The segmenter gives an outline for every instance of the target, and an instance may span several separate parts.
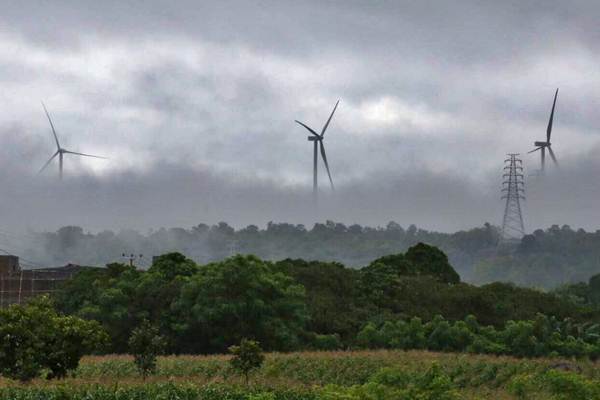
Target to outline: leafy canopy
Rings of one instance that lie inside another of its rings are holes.
[[[283,350],[296,348],[299,344],[299,336],[304,329],[308,316],[305,301],[305,292],[303,287],[295,283],[291,277],[277,271],[271,263],[263,261],[254,256],[235,256],[221,262],[206,265],[182,287],[180,296],[173,308],[182,321],[181,328],[192,333],[212,351],[224,351],[230,344],[239,343],[243,337],[254,337],[264,344],[266,348]]]
[[[98,322],[85,320],[72,316],[59,315],[47,297],[42,297],[24,305],[13,305],[8,308],[0,310],[0,374],[9,378],[24,381],[37,377],[45,370],[48,378],[62,378],[70,371],[76,369],[82,356],[104,345],[108,340],[108,336]]]

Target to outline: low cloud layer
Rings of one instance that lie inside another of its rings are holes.
[[[236,226],[279,221],[306,223],[327,219],[375,225],[391,220],[438,230],[456,230],[490,222],[500,224],[502,206],[499,196],[502,162],[507,152],[521,152],[529,175],[539,168],[538,154],[526,155],[534,140],[543,140],[554,89],[560,87],[552,144],[562,164],[559,171],[549,166],[545,178],[527,178],[526,225],[530,229],[555,223],[595,230],[597,225],[600,166],[598,160],[600,114],[599,32],[595,18],[600,8],[595,2],[459,2],[279,2],[106,1],[13,2],[4,6],[0,19],[0,133],[1,231],[44,230],[74,223],[91,230],[180,226],[224,220]],[[317,213],[311,203],[312,149],[304,130],[292,122],[297,118],[319,130],[337,99],[342,101],[326,137],[327,153],[338,190],[331,194],[320,163],[321,203]],[[65,149],[109,156],[109,161],[65,157],[65,179],[59,183],[55,164],[36,177],[36,172],[56,150],[39,100],[47,104]]]
[[[104,175],[79,175],[67,177],[61,182],[56,179],[56,171],[50,171],[51,178],[26,174],[6,179],[1,184],[6,190],[0,201],[0,206],[4,210],[3,229],[32,230],[54,229],[66,225],[78,225],[90,230],[135,228],[142,231],[159,227],[190,227],[199,223],[226,221],[237,227],[253,224],[263,226],[269,221],[311,224],[325,219],[369,225],[383,225],[392,219],[406,226],[413,224],[432,230],[452,231],[481,225],[485,222],[500,224],[503,207],[500,190],[501,180],[500,171],[481,180],[441,173],[421,172],[398,174],[382,171],[339,185],[334,193],[328,186],[321,189],[318,209],[313,208],[310,188],[305,185],[282,185],[275,180],[239,177],[234,174],[216,174],[172,164],[161,163],[143,172],[121,172]],[[523,205],[527,228],[531,229],[556,224],[569,224],[575,228],[596,229],[597,199],[600,195],[600,184],[597,180],[600,164],[592,157],[573,163],[565,162],[558,171],[549,166],[546,176],[526,176],[527,199]]]

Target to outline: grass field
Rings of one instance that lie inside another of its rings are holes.
[[[532,360],[503,357],[412,351],[366,351],[362,352],[308,352],[285,354],[268,354],[263,368],[252,376],[250,386],[245,386],[242,379],[230,371],[226,356],[168,356],[159,358],[157,374],[143,381],[135,369],[130,356],[85,357],[74,375],[60,382],[40,380],[24,385],[4,380],[0,381],[0,399],[28,400],[39,399],[123,400],[134,399],[225,399],[276,400],[327,399],[335,400],[374,399],[573,399],[600,399],[600,371],[597,364],[587,361],[570,361],[555,359],[538,359]],[[560,370],[554,367],[560,363],[567,365]]]

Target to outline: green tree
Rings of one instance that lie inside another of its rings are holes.
[[[421,243],[409,248],[405,254],[396,254],[380,257],[369,264],[363,271],[378,274],[376,275],[403,276],[430,276],[444,283],[460,283],[460,277],[452,267],[448,261],[448,257],[440,250],[436,247]]]
[[[458,274],[450,264],[446,255],[446,254],[436,247],[422,243],[420,243],[408,249],[405,255],[406,259],[416,267],[419,275],[431,275],[446,283],[455,284],[460,282],[460,277]]]
[[[589,287],[589,300],[593,303],[597,305],[600,304],[600,274],[597,274],[590,277],[588,285]]]
[[[111,336],[111,352],[128,352],[128,340],[133,330],[142,320],[147,319],[170,337],[171,351],[185,351],[187,343],[179,341],[177,335],[170,329],[178,322],[173,317],[171,310],[172,303],[179,297],[182,285],[198,270],[198,266],[191,260],[178,253],[169,253],[156,258],[149,271],[139,271],[132,267],[116,263],[108,264],[106,268],[87,269],[78,273],[61,288],[55,295],[57,306],[63,312],[99,321]]]
[[[14,305],[0,311],[0,374],[9,378],[23,381],[27,381],[40,375],[42,370],[48,370],[47,378],[62,378],[70,371],[76,369],[82,356],[103,346],[108,342],[108,336],[96,321],[87,321],[71,316],[65,316],[58,314],[47,297],[43,297],[32,301],[26,305]]]
[[[213,263],[205,266],[182,287],[180,296],[173,308],[177,315],[176,326],[181,335],[187,337],[186,341],[192,346],[200,346],[209,351],[221,351],[245,337],[253,337],[260,341],[267,349],[280,350],[290,350],[298,347],[308,316],[305,301],[304,288],[294,282],[292,278],[276,270],[272,264],[261,260],[254,256],[234,256],[220,263]]]
[[[384,344],[381,335],[376,326],[373,322],[370,322],[365,325],[357,335],[357,341],[360,346],[366,348],[373,348],[384,347]]]
[[[147,376],[154,373],[156,369],[156,364],[157,356],[163,353],[166,347],[166,339],[160,335],[157,327],[151,325],[148,320],[144,320],[141,325],[134,329],[128,343],[130,352],[134,357],[134,362],[140,373],[145,379]]]
[[[244,375],[246,384],[249,384],[249,376],[251,372],[260,368],[264,362],[265,357],[262,353],[262,350],[258,342],[252,340],[248,340],[244,338],[241,341],[239,346],[233,346],[229,347],[229,351],[232,356],[230,360],[230,364],[233,370]]]
[[[338,263],[286,259],[275,263],[274,268],[292,277],[297,283],[302,285],[306,290],[305,300],[311,317],[307,324],[308,330],[327,335],[338,334],[342,339],[347,340],[352,338],[368,316],[366,310],[358,308],[356,303],[359,293],[358,278],[361,274],[355,269],[347,268]]]
[[[155,258],[148,272],[162,274],[166,278],[164,279],[169,281],[179,276],[191,276],[197,271],[198,267],[194,262],[180,253],[174,252],[172,253],[168,253]]]

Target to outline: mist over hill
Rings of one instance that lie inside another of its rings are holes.
[[[382,227],[372,227],[327,221],[308,228],[303,225],[270,222],[263,229],[253,224],[237,230],[224,222],[213,225],[199,224],[191,228],[163,228],[143,233],[133,230],[86,232],[82,227],[68,226],[53,232],[30,232],[21,244],[20,250],[26,267],[65,265],[69,263],[94,266],[102,266],[111,262],[125,262],[130,255],[135,255],[135,264],[142,268],[148,268],[154,256],[170,252],[180,252],[200,264],[221,260],[235,254],[253,254],[267,260],[279,260],[287,258],[338,262],[351,267],[362,267],[381,256],[404,252],[410,247],[420,242],[437,246],[444,251],[463,281],[478,283],[497,281],[510,281],[521,285],[550,288],[565,283],[587,281],[590,276],[600,272],[600,230],[593,233],[554,225],[545,230],[537,230],[512,248],[498,248],[499,229],[487,223],[481,227],[450,233],[443,233],[425,230],[412,225],[404,227],[393,221]]]

